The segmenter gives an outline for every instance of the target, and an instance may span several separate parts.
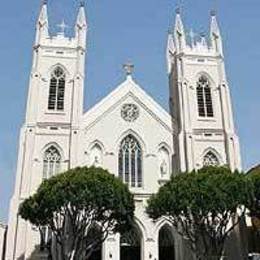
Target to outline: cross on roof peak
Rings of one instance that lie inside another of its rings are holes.
[[[60,28],[60,32],[59,33],[63,35],[64,35],[66,29],[70,27],[67,25],[66,24],[64,20],[62,20],[61,24],[58,24],[57,27]]]
[[[131,76],[133,72],[134,69],[134,65],[131,63],[127,63],[123,65],[123,69],[125,70],[127,76]]]

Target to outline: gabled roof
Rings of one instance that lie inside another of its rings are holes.
[[[131,76],[128,76],[127,79],[114,90],[83,115],[82,127],[87,128],[94,124],[102,118],[107,113],[117,106],[117,105],[130,96],[153,117],[158,121],[171,132],[173,131],[173,120],[170,114],[165,110],[134,81]]]
[[[252,168],[248,170],[247,174],[253,174],[255,172],[260,172],[260,164],[257,165]]]

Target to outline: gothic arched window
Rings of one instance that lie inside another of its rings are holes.
[[[208,154],[207,152],[203,159],[203,166],[219,166],[220,164],[219,160],[215,154],[213,152],[209,151]]]
[[[128,184],[132,187],[141,187],[142,185],[142,150],[140,145],[134,136],[130,135],[127,135],[122,141],[120,146],[119,157],[119,176],[122,180],[123,182]]]
[[[50,110],[63,110],[64,108],[65,85],[65,73],[63,69],[59,66],[57,66],[54,70],[51,75],[50,85],[49,89],[48,108]]]
[[[201,76],[198,81],[197,86],[197,96],[198,110],[199,116],[204,117],[213,117],[214,115],[213,111],[213,107],[211,91],[209,80],[204,76]]]
[[[43,161],[43,179],[45,179],[49,178],[53,176],[57,173],[59,173],[61,164],[61,156],[58,150],[55,146],[51,146],[45,151]]]

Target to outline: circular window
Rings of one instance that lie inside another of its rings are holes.
[[[124,104],[122,107],[121,112],[121,116],[124,120],[128,122],[132,122],[136,120],[139,116],[139,111],[138,107],[134,104]]]

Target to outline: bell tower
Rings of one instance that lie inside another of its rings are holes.
[[[36,35],[33,50],[32,67],[30,75],[29,87],[25,121],[20,133],[19,153],[18,158],[15,190],[10,205],[6,259],[10,260],[19,259],[29,259],[35,251],[35,247],[39,242],[39,234],[31,225],[27,223],[18,216],[18,211],[19,205],[22,201],[33,193],[44,179],[49,177],[58,172],[66,170],[77,165],[77,147],[79,135],[80,122],[83,114],[83,94],[85,71],[85,64],[87,24],[84,5],[81,3],[76,19],[74,36],[69,38],[66,34],[67,25],[63,22],[59,25],[60,29],[56,34],[50,34],[47,8],[47,1],[43,1],[36,26]]]
[[[170,111],[178,126],[178,133],[175,138],[175,146],[177,150],[176,164],[181,171],[188,171],[208,165],[227,165],[233,170],[241,168],[239,145],[238,137],[235,132],[231,102],[230,91],[225,70],[225,63],[222,44],[222,39],[215,12],[211,12],[210,31],[210,35],[201,34],[197,35],[191,31],[188,37],[182,21],[182,18],[179,10],[177,10],[173,32],[168,34],[167,58],[170,93]]]
[[[60,29],[56,35],[50,35],[48,25],[47,2],[45,1],[42,6],[36,27],[36,34],[35,43],[33,49],[33,60],[32,69],[30,77],[30,81],[26,115],[26,123],[32,125],[44,123],[50,123],[57,122],[61,124],[71,124],[74,126],[78,123],[83,111],[83,83],[84,79],[87,25],[83,3],[81,4],[76,21],[75,30],[75,37],[70,38],[66,36],[66,29],[68,26],[63,22],[59,25]]]

